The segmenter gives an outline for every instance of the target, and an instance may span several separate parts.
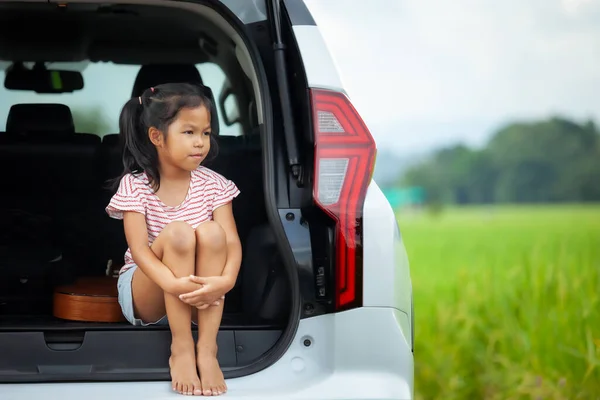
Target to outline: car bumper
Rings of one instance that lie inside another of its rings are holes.
[[[235,379],[228,381],[228,392],[222,398],[229,400],[295,399],[334,399],[339,400],[378,399],[395,400],[412,399],[412,394],[408,383],[394,375],[375,374],[367,372],[355,372],[353,373],[334,373],[319,382],[314,382],[308,386],[283,388],[279,387],[266,387],[262,389],[248,390],[237,384]],[[62,399],[101,400],[111,399],[118,400],[122,399],[159,400],[182,398],[182,395],[171,392],[169,384],[164,382],[121,382],[119,383],[67,383],[16,385],[11,385],[0,388],[0,395],[3,400],[44,399]]]
[[[249,376],[227,380],[228,391],[224,398],[232,400],[271,399],[320,399],[351,400],[365,399],[396,400],[413,399],[413,356],[399,323],[405,314],[394,308],[365,307],[340,313],[321,316],[302,320],[294,340],[283,357],[270,367]],[[47,400],[107,400],[131,400],[135,399],[152,400],[174,399],[182,397],[171,391],[169,382],[91,382],[85,383],[9,384],[0,386],[0,398],[4,400],[28,400],[40,398]]]

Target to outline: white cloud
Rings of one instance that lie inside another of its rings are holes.
[[[507,0],[503,1],[465,0],[413,0],[399,1],[371,0],[367,2],[355,0],[308,0],[308,4],[336,59],[349,93],[369,125],[377,126],[379,142],[395,142],[394,137],[402,136],[404,145],[418,147],[441,141],[464,139],[476,142],[484,138],[490,129],[509,118],[522,117],[543,117],[555,112],[579,118],[593,116],[600,121],[600,67],[600,0]]]
[[[582,12],[585,12],[586,7],[592,5],[598,1],[596,0],[562,0],[562,7],[568,14],[573,15],[577,15]]]

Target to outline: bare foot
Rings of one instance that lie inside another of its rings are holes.
[[[195,347],[192,339],[189,343],[172,343],[171,348],[171,355],[169,359],[169,363],[173,390],[181,394],[188,395],[202,395],[201,384],[196,370],[195,355]]]
[[[224,394],[227,390],[223,374],[218,363],[217,356],[217,349],[216,344],[212,347],[197,346],[197,364],[199,372],[204,396],[214,396]]]

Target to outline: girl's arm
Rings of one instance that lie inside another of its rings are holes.
[[[136,212],[123,212],[123,219],[124,229],[127,242],[131,251],[133,260],[142,271],[165,292],[175,294],[177,280],[169,268],[163,263],[158,258],[148,245],[147,225],[143,214]]]
[[[226,262],[222,276],[227,279],[228,287],[227,289],[230,290],[234,287],[240,268],[242,257],[242,249],[240,240],[232,210],[232,203],[228,202],[213,211],[213,219],[222,227],[226,234],[227,252]]]

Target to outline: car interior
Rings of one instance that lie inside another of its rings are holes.
[[[65,321],[52,316],[53,289],[82,277],[107,275],[107,268],[119,269],[127,246],[121,221],[110,219],[104,210],[113,193],[106,184],[120,174],[122,149],[116,125],[119,108],[132,96],[139,96],[146,88],[169,82],[191,82],[205,85],[212,90],[219,148],[218,157],[207,166],[235,182],[242,192],[233,202],[234,214],[243,248],[243,263],[236,287],[228,294],[222,328],[255,326],[280,327],[287,322],[286,285],[273,235],[269,231],[263,190],[263,167],[255,77],[228,30],[214,22],[208,7],[204,19],[181,8],[134,5],[0,3],[0,76],[4,81],[0,91],[0,115],[6,115],[4,130],[0,132],[0,171],[3,187],[0,202],[3,217],[0,221],[0,331],[24,330],[50,326],[65,326],[106,329],[103,323]],[[98,101],[100,113],[86,112],[84,103]],[[126,321],[109,326],[133,329]],[[99,123],[99,115],[108,116],[109,123]],[[120,68],[128,73],[119,77]],[[204,70],[216,72],[202,76]],[[223,77],[207,79],[207,75]],[[220,87],[210,86],[217,81]]]

